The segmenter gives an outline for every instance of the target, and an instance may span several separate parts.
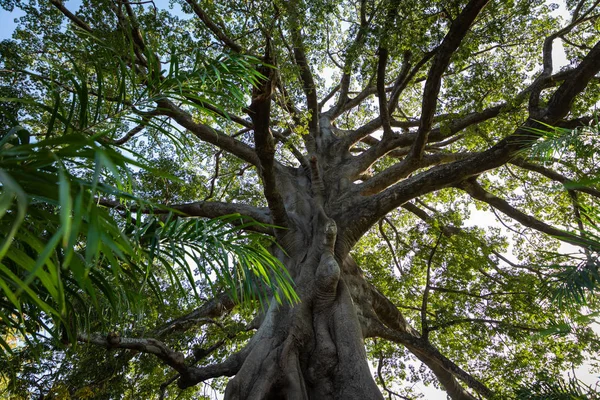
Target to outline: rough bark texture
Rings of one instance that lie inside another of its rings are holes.
[[[321,205],[323,184],[313,181],[299,170],[294,175],[282,169],[279,180],[281,186],[297,187],[287,192],[286,209],[293,222],[283,239],[287,255],[284,261],[296,284],[302,302],[295,307],[271,305],[260,328],[247,346],[248,356],[238,372],[227,387],[226,399],[343,399],[380,398],[379,392],[371,375],[364,350],[363,333],[349,288],[344,279],[344,266],[342,260],[346,259],[346,254],[336,254],[337,226],[335,221],[327,217],[328,201]],[[319,167],[313,162],[313,168]],[[318,179],[316,173],[311,176]]]

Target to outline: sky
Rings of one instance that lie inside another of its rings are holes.
[[[16,9],[12,12],[7,11],[1,8],[0,9],[0,41],[5,39],[10,38],[17,25],[14,21],[15,19],[24,15],[24,13],[20,10]]]
[[[0,41],[6,39],[10,38],[17,25],[14,20],[24,15],[22,11],[16,9],[12,13],[0,8]],[[477,221],[477,225],[481,227],[483,225],[499,227],[504,229],[491,213],[474,210],[471,217],[472,221]],[[435,388],[418,383],[414,387],[423,393],[428,400],[446,400],[445,392],[435,389]],[[556,40],[554,45],[553,56],[555,71],[568,63],[560,40]],[[588,366],[585,365],[577,370],[578,377],[588,384],[593,384],[597,382],[598,378],[597,374],[590,374]],[[566,17],[564,4],[564,0],[551,1],[560,5],[559,9],[554,12],[557,15],[562,15]],[[167,4],[166,0],[155,1],[159,7]],[[79,0],[69,2],[75,7]]]

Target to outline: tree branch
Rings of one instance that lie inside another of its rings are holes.
[[[358,186],[357,190],[364,196],[375,194],[404,178],[413,172],[419,169],[431,166],[463,159],[469,157],[469,153],[439,153],[435,154],[427,155],[418,160],[411,158],[403,160],[386,169]]]
[[[593,6],[585,13],[580,17],[574,18],[572,22],[563,28],[547,37],[544,41],[543,48],[543,53],[542,57],[543,67],[542,71],[535,81],[532,85],[532,91],[529,104],[529,112],[533,115],[537,114],[540,100],[540,94],[543,88],[542,82],[551,75],[553,68],[553,58],[552,54],[553,48],[553,41],[558,37],[560,37],[566,34],[582,23],[588,20],[587,14],[600,3],[600,0],[597,0]]]
[[[51,0],[52,5],[53,5],[70,20],[76,25],[82,29],[90,33],[93,32],[92,28],[85,22],[75,15],[69,10],[64,6],[61,0]]]
[[[503,321],[481,318],[464,318],[450,321],[437,325],[431,326],[429,331],[434,331],[450,327],[456,325],[466,323],[477,323],[494,324],[496,325],[510,327],[530,332],[538,332],[543,331],[543,328],[535,328],[523,325],[517,325]]]
[[[224,44],[232,50],[237,53],[241,54],[246,53],[244,49],[236,42],[223,32],[223,31],[204,11],[195,0],[185,0],[199,18],[214,35]]]
[[[180,317],[174,319],[165,325],[154,330],[154,335],[157,337],[164,337],[172,333],[185,331],[191,326],[196,326],[200,321],[200,323],[220,317],[234,308],[235,304],[229,295],[225,293],[223,293],[208,301],[200,307]]]
[[[531,146],[540,136],[527,129],[536,127],[543,130],[544,126],[532,119],[528,119],[525,123],[513,133],[487,150],[462,160],[432,168],[404,180],[375,195],[358,197],[355,202],[349,202],[347,206],[356,211],[354,221],[360,221],[349,226],[340,226],[340,232],[347,228],[346,246],[352,246],[360,236],[383,216],[397,207],[414,198],[455,184],[485,171],[499,167],[514,158],[516,154]],[[552,125],[557,123],[566,116],[575,97],[585,89],[588,84],[600,70],[600,42],[598,42],[577,67],[565,79],[552,96],[545,113],[542,117],[542,122]]]
[[[411,156],[418,159],[422,157],[425,145],[432,127],[433,119],[437,106],[438,96],[441,86],[441,79],[450,62],[451,57],[458,48],[460,44],[478,15],[488,2],[490,0],[471,0],[459,15],[452,23],[449,31],[442,42],[435,56],[426,81],[423,93],[423,98],[421,110],[421,122],[417,133],[417,137],[413,145]]]
[[[247,345],[240,351],[231,355],[223,362],[202,367],[189,367],[184,375],[182,375],[177,385],[182,389],[188,388],[208,379],[212,378],[225,376],[229,377],[235,375],[240,369],[251,350],[251,344]]]
[[[383,128],[383,140],[391,138],[393,134],[390,123],[390,114],[387,100],[385,87],[386,81],[386,68],[389,52],[388,48],[389,44],[389,39],[388,34],[396,18],[399,4],[399,0],[392,0],[387,4],[388,10],[380,40],[378,51],[378,58],[376,83],[379,107],[379,112]]]
[[[429,258],[427,263],[426,284],[424,290],[422,299],[421,312],[421,318],[422,336],[423,340],[427,341],[428,339],[430,330],[427,319],[427,311],[429,294],[431,287],[431,267],[433,258],[440,243],[442,236],[441,231],[437,239],[435,244],[430,253]]]
[[[274,223],[279,226],[284,227],[288,227],[288,217],[282,197],[277,188],[275,173],[275,162],[274,158],[275,152],[275,140],[270,130],[271,114],[271,106],[272,96],[276,85],[274,81],[276,76],[275,72],[272,68],[265,65],[259,68],[259,72],[267,78],[254,88],[252,102],[248,109],[254,128],[254,138],[256,151],[260,160],[260,173],[263,183],[263,191],[269,207]],[[274,64],[271,54],[271,42],[267,37],[264,61],[268,66]]]
[[[319,108],[318,104],[316,86],[306,56],[300,25],[302,18],[297,9],[297,3],[291,2],[286,2],[289,14],[288,21],[290,25],[290,33],[292,38],[294,59],[300,70],[300,77],[303,84],[303,89],[306,97],[307,105],[307,111],[311,114],[308,125],[310,133],[314,139],[319,135],[318,126]]]
[[[97,335],[91,336],[81,334],[76,338],[79,342],[92,344],[110,349],[120,348],[134,350],[145,353],[153,354],[181,374],[188,373],[188,367],[185,363],[185,358],[182,353],[174,351],[169,348],[161,341],[154,339],[146,339],[128,338],[120,337],[118,334],[112,333],[105,337]]]
[[[194,217],[215,218],[232,214],[239,214],[243,217],[250,217],[251,219],[263,224],[272,224],[273,222],[268,209],[251,206],[238,203],[214,202],[196,202],[179,204],[157,207],[139,207],[135,204],[127,207],[119,201],[107,199],[99,199],[98,204],[111,208],[119,210],[123,210],[127,208],[131,211],[152,214],[167,214],[173,212],[182,214],[183,216]],[[258,231],[271,234],[273,233],[271,228],[257,230]]]
[[[564,185],[570,184],[574,182],[568,178],[554,171],[543,166],[528,162],[521,158],[517,158],[513,160],[512,159],[511,163],[521,168],[531,171],[536,172],[550,179],[551,180],[556,181]],[[597,198],[600,198],[600,191],[589,186],[583,186],[572,189],[581,192],[586,193]]]
[[[340,83],[337,87],[339,91],[338,99],[335,105],[325,113],[331,118],[334,118],[340,114],[345,105],[348,101],[348,93],[350,85],[351,75],[353,64],[356,59],[356,50],[365,42],[367,30],[370,22],[366,17],[366,0],[360,0],[360,26],[352,44],[348,48],[344,62]],[[323,104],[327,100],[323,100]],[[333,96],[334,91],[332,91]]]
[[[158,111],[163,115],[170,117],[180,125],[188,130],[197,137],[202,140],[228,152],[253,165],[258,166],[260,161],[254,149],[242,142],[222,133],[216,131],[212,128],[203,124],[195,122],[190,114],[183,110],[167,99],[162,99],[157,101],[158,107]]]
[[[418,332],[408,324],[403,315],[391,301],[384,296],[372,285],[368,285],[373,309],[380,321],[387,326],[382,325],[377,328],[376,335],[380,337],[403,345],[430,368],[447,391],[451,398],[465,400],[477,400],[456,381],[457,377],[485,397],[493,397],[493,393],[487,387],[444,356],[432,345],[426,340],[420,338]]]
[[[510,217],[525,226],[547,234],[561,240],[577,246],[591,246],[597,249],[598,245],[593,242],[583,238],[553,227],[512,207],[508,202],[486,191],[474,180],[471,179],[455,186],[463,190],[475,199],[486,203]]]

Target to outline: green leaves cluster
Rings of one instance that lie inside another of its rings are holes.
[[[217,292],[228,291],[234,301],[245,305],[274,296],[277,302],[298,301],[285,267],[268,250],[272,243],[263,235],[246,230],[271,228],[237,214],[211,220],[185,219],[174,210],[142,200],[134,178],[144,174],[176,181],[175,177],[149,165],[132,147],[122,147],[135,135],[148,138],[162,134],[181,152],[190,144],[180,128],[155,117],[152,108],[160,99],[183,102],[192,113],[217,111],[227,116],[227,109],[245,105],[248,92],[263,76],[255,70],[258,60],[250,56],[204,52],[200,48],[187,52],[173,46],[168,53],[168,72],[155,56],[168,49],[158,39],[140,32],[147,43],[143,57],[147,65],[132,67],[132,61],[141,56],[132,50],[134,24],[123,31],[98,24],[106,34],[100,36],[72,26],[43,32],[47,39],[53,37],[71,52],[53,52],[52,44],[40,59],[3,58],[0,79],[3,88],[1,102],[15,107],[3,109],[0,142],[0,343],[8,353],[24,341],[45,340],[49,334],[55,342],[74,342],[81,331],[102,331],[119,324],[123,328],[143,314],[150,297],[158,299],[153,304],[169,303],[164,294],[176,292],[184,299],[204,296],[206,290]],[[16,80],[28,83],[12,91],[10,83]],[[22,5],[36,15],[35,5]],[[16,50],[8,44],[1,49]],[[43,18],[52,19],[53,11]],[[32,38],[32,47],[40,43]]]

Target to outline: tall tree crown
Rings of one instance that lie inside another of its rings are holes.
[[[0,42],[0,95],[24,108],[5,113],[29,128],[36,140],[79,132],[107,146],[119,146],[155,161],[158,169],[184,179],[177,182],[136,170],[134,193],[179,213],[181,219],[222,217],[236,212],[261,223],[247,227],[273,237],[277,244],[271,251],[285,264],[299,295],[300,305],[273,303],[250,316],[247,309],[238,310],[227,292],[203,303],[197,298],[189,299],[191,309],[177,312],[175,294],[165,305],[153,304],[141,327],[122,321],[118,343],[89,331],[78,340],[121,351],[116,370],[133,359],[133,350],[158,356],[147,368],[138,363],[135,373],[161,374],[167,366],[177,374],[160,385],[147,378],[133,389],[174,394],[173,380],[191,396],[201,381],[235,375],[226,392],[227,398],[279,398],[352,398],[376,389],[365,358],[377,366],[376,384],[391,398],[415,395],[406,381],[436,382],[454,399],[501,398],[545,369],[554,373],[581,362],[582,352],[594,350],[598,342],[588,325],[576,323],[580,309],[561,309],[545,297],[542,289],[554,278],[544,256],[558,248],[559,240],[584,249],[586,258],[598,250],[597,242],[582,234],[582,210],[593,208],[600,194],[594,185],[572,187],[570,183],[598,173],[595,155],[567,149],[559,156],[541,158],[530,151],[550,125],[567,129],[589,125],[600,96],[598,81],[600,68],[599,1],[567,0],[560,17],[554,4],[541,0],[400,1],[396,0],[218,1],[180,0],[165,8],[159,2],[85,1],[78,7],[58,0],[47,2],[6,0],[2,7],[26,10],[13,39]],[[120,384],[112,393],[76,366],[97,349],[68,352],[73,370],[56,379],[56,387],[72,378],[77,388],[94,388],[109,398],[124,390],[128,376],[104,375]],[[116,213],[144,214],[147,210],[110,196],[98,198],[98,204]],[[568,334],[557,338],[540,334],[559,314],[573,324]],[[472,217],[479,209],[492,210],[506,230],[481,224]],[[255,360],[278,355],[284,377]],[[568,63],[556,66],[561,45]],[[343,362],[359,365],[353,370],[333,367]],[[185,360],[186,340],[197,347]],[[370,376],[352,384],[352,374]]]

